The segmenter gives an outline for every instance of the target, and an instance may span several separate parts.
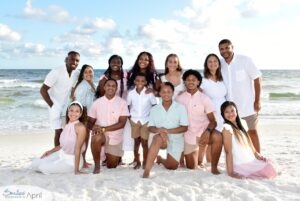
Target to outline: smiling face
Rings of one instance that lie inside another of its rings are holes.
[[[172,97],[174,92],[170,86],[169,85],[165,85],[163,84],[162,83],[161,88],[159,93],[163,101],[167,102],[172,100]]]
[[[232,105],[230,105],[226,107],[224,111],[224,118],[229,121],[233,123],[235,123],[236,122],[237,114],[236,108]]]
[[[210,56],[207,61],[207,65],[208,69],[209,70],[211,74],[215,74],[217,70],[220,66],[219,67],[219,62],[217,58],[214,56]]]
[[[146,69],[148,67],[149,63],[149,56],[145,53],[141,55],[140,56],[138,60],[138,64],[141,70],[142,69]]]
[[[84,80],[89,81],[93,81],[94,73],[93,68],[89,67],[87,67],[84,71],[83,78]]]
[[[187,91],[191,92],[192,91],[198,90],[198,86],[200,85],[200,82],[195,75],[192,74],[188,76],[184,82],[186,87]]]
[[[144,76],[138,76],[140,75],[136,76],[136,77],[134,81],[134,83],[136,87],[138,90],[143,89],[146,84],[147,84],[146,77]]]
[[[219,50],[222,57],[226,60],[230,60],[233,55],[233,45],[228,43],[224,43],[219,45]]]
[[[82,113],[81,109],[79,105],[73,104],[75,105],[71,105],[68,109],[68,112],[69,122],[73,122],[77,120],[81,117]]]
[[[172,72],[177,71],[178,67],[179,69],[179,60],[176,56],[173,56],[169,57],[167,61],[166,66],[168,68],[169,72]]]
[[[107,97],[114,97],[117,90],[117,85],[115,81],[113,80],[108,80],[105,84],[104,86],[105,94]]]
[[[112,59],[109,65],[110,65],[111,70],[114,71],[119,71],[120,70],[122,66],[122,62],[120,58],[116,57]]]
[[[70,54],[66,59],[66,65],[67,65],[69,69],[74,70],[76,69],[80,61],[80,56],[77,54]]]

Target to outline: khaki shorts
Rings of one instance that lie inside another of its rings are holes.
[[[241,118],[246,121],[248,128],[248,130],[255,130],[257,129],[258,119],[258,115],[257,113],[246,117]]]
[[[133,139],[140,137],[145,140],[148,140],[149,136],[148,126],[147,128],[148,123],[147,123],[143,125],[142,125],[139,120],[137,123],[136,123],[131,120],[130,119],[131,129],[131,134],[132,138],[135,138]]]
[[[105,149],[105,153],[112,154],[110,155],[121,157],[123,156],[124,152],[122,148],[123,142],[120,143],[116,145],[113,145],[109,144],[109,138],[106,138]]]
[[[196,140],[196,144],[192,145],[193,144],[187,144],[189,143],[184,142],[184,155],[187,155],[199,150],[199,145],[200,137],[197,137]]]

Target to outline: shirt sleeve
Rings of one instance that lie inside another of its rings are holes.
[[[132,92],[129,92],[127,98],[127,105],[130,106],[132,102],[131,93]]]
[[[157,100],[153,93],[151,93],[150,98],[150,100],[152,105],[156,105],[157,104]]]
[[[180,112],[181,110],[180,115],[180,125],[183,126],[187,126],[189,125],[188,116],[186,108],[182,105],[180,105],[181,107]]]
[[[54,69],[50,71],[46,77],[44,83],[46,85],[49,87],[53,87],[56,82],[57,82],[59,75],[58,76],[59,72],[57,69]]]
[[[212,112],[215,112],[216,111],[214,106],[210,98],[206,96],[204,100],[204,105],[206,114],[208,114]]]
[[[92,105],[89,111],[88,112],[88,116],[95,119],[97,118],[97,102],[95,101]]]
[[[257,67],[254,63],[252,59],[248,57],[247,56],[246,66],[245,64],[245,69],[248,74],[252,80],[253,80],[261,76],[261,73]]]
[[[80,102],[83,106],[87,106],[87,97],[88,99],[87,90],[88,90],[84,83],[80,83],[75,90],[74,95],[75,95],[75,99]]]
[[[153,126],[155,126],[155,112],[153,106],[150,111],[149,122],[148,123],[148,127]]]
[[[223,130],[229,131],[232,135],[233,132],[233,130],[231,126],[232,125],[230,125],[226,123],[224,124],[223,125]]]
[[[120,116],[130,116],[129,109],[128,110],[128,105],[126,104],[126,100],[125,102],[123,99],[121,108],[121,112]]]

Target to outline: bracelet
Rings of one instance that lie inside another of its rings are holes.
[[[104,127],[102,127],[101,130],[103,133],[106,132],[106,128]]]

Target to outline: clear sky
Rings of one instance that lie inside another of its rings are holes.
[[[203,68],[203,62],[208,53],[218,53],[218,42],[225,37],[233,42],[235,52],[251,56],[259,69],[300,69],[300,63],[297,59],[300,45],[300,0],[294,0],[150,0],[91,0],[87,1],[79,0],[11,0],[1,2],[0,13],[0,68],[52,68],[63,64],[64,58],[69,50],[75,50],[81,53],[81,65],[86,63],[92,65],[96,68],[107,68],[107,60],[113,54],[120,54],[124,61],[124,68],[130,68],[140,51],[148,51],[153,54],[156,68],[164,68],[164,60],[169,53],[176,53],[179,57],[184,68]]]

